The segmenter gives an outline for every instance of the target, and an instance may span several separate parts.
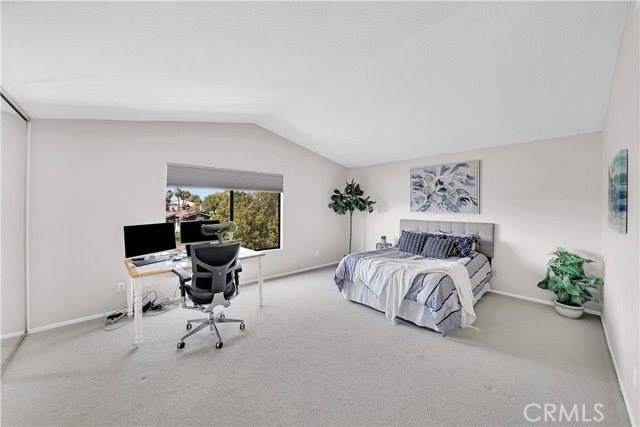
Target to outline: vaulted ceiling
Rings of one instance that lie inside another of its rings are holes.
[[[255,123],[347,167],[352,167],[602,130],[615,64],[628,6],[628,2],[107,2],[2,2],[2,84],[34,118],[235,122]]]

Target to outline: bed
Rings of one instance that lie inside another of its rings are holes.
[[[406,252],[396,247],[350,254],[343,258],[337,268],[334,280],[338,288],[346,299],[382,311],[391,322],[399,318],[446,335],[461,327],[470,327],[475,317],[473,306],[489,289],[492,276],[491,263],[494,245],[494,224],[483,223],[412,220],[404,219],[400,221],[400,234],[412,237],[425,235],[425,243],[429,237],[458,241],[458,236],[472,236],[475,244],[464,257],[442,257],[438,260],[427,258],[415,252]]]

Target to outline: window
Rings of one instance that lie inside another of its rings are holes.
[[[223,222],[234,221],[238,226],[238,230],[233,237],[242,240],[242,246],[255,250],[280,249],[281,233],[281,219],[282,175],[263,174],[252,172],[234,171],[193,166],[169,164],[167,169],[166,218],[168,222],[175,222],[177,231],[180,220],[217,219]]]

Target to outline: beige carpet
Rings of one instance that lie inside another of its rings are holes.
[[[28,336],[2,377],[1,425],[94,425],[342,425],[536,425],[526,420],[522,411],[529,404],[585,407],[587,417],[594,417],[593,405],[603,404],[604,421],[585,425],[629,425],[628,420],[598,316],[589,316],[577,321],[557,317],[551,307],[489,293],[476,305],[478,330],[461,330],[444,339],[441,335],[406,323],[393,327],[381,313],[344,300],[332,282],[333,269],[329,268],[265,282],[265,307],[257,307],[257,286],[247,286],[227,311],[227,316],[245,318],[247,329],[241,332],[236,324],[221,325],[225,348],[217,350],[208,331],[190,338],[182,351],[175,346],[184,329],[184,320],[198,313],[181,309],[144,320],[144,346],[132,348],[133,324],[112,332],[101,331],[101,322],[93,321]],[[528,414],[534,419],[543,415],[534,406]],[[574,422],[542,422],[537,425],[581,424]]]

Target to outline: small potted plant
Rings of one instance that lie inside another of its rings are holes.
[[[384,245],[385,243],[386,245],[386,235],[381,235],[380,243]]]
[[[584,309],[583,304],[588,301],[595,300],[589,291],[590,288],[593,289],[604,284],[601,278],[587,278],[584,271],[584,264],[594,262],[594,261],[586,259],[563,248],[559,247],[552,254],[556,256],[548,262],[546,277],[537,284],[538,288],[549,290],[555,293],[557,298],[554,302],[555,308],[557,313],[565,317],[575,319],[579,318],[583,315]]]

